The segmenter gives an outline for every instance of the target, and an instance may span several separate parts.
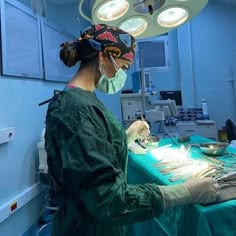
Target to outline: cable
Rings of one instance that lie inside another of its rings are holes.
[[[47,8],[46,1],[45,0],[41,0],[41,15],[46,18],[47,16]]]
[[[84,14],[82,10],[82,7],[84,0],[81,0],[79,4],[79,12],[82,17],[86,20],[90,22],[92,25],[93,23],[92,19],[91,19]]]
[[[29,156],[32,157],[29,155],[31,150],[36,151],[36,149],[35,145],[33,145],[28,148],[24,157],[24,164],[25,166],[31,173],[38,174],[40,173],[40,171],[36,171],[32,170],[32,169],[27,162],[27,160]]]

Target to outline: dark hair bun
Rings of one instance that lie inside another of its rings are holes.
[[[62,45],[62,49],[60,51],[60,58],[66,66],[71,67],[75,65],[79,59],[77,47],[78,42],[74,42],[70,43],[66,43]]]
[[[89,40],[82,40],[84,41],[79,41],[69,42],[62,44],[62,48],[60,52],[60,58],[66,66],[70,67],[74,66],[79,60],[82,63],[88,63],[95,58],[99,57],[98,56],[98,51],[91,47],[91,46],[88,41]]]

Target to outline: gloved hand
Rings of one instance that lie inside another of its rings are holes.
[[[128,145],[128,149],[135,154],[146,154],[148,150],[149,149],[145,149],[143,148],[138,144],[133,141],[134,142],[130,142]]]
[[[126,130],[127,140],[128,138],[128,143],[133,141],[137,139],[145,139],[150,133],[150,129],[148,123],[145,121],[138,120],[134,122],[130,125],[130,127]]]
[[[219,185],[215,179],[211,178],[193,178],[183,184],[186,187],[190,194],[191,198],[191,203],[199,203],[206,204],[215,201],[218,195],[217,192],[219,189]]]
[[[210,203],[216,201],[216,199],[218,195],[217,190],[219,189],[219,185],[218,185],[216,180],[211,178],[193,178],[182,184],[178,184],[169,186],[158,186],[162,195],[163,199],[164,210],[168,209],[169,208],[181,205],[197,203],[205,204]]]

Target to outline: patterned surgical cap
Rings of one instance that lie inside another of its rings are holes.
[[[81,35],[81,37],[77,40],[81,41],[84,40],[88,40],[89,43],[95,50],[103,52],[107,55],[111,55],[114,57],[120,58],[128,61],[132,63],[134,59],[135,47],[135,39],[133,36],[126,32],[116,27],[110,26],[108,26],[104,24],[97,24],[91,26],[84,31]]]

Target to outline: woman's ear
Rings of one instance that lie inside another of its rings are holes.
[[[102,64],[104,62],[105,58],[105,56],[103,52],[99,52],[99,60]]]
[[[99,52],[99,56],[98,56],[101,63],[103,64],[109,62],[110,62],[110,58],[108,57],[109,56],[102,52]]]

